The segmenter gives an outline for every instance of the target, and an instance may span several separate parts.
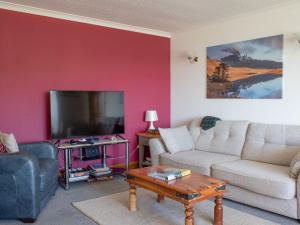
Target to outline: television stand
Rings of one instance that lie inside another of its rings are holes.
[[[59,144],[57,148],[58,148],[59,151],[63,151],[64,153],[64,181],[63,183],[65,190],[69,190],[69,183],[74,182],[85,180],[88,180],[88,176],[81,179],[75,178],[75,179],[70,177],[69,169],[71,169],[72,159],[72,151],[79,148],[91,146],[100,146],[102,149],[103,155],[102,162],[105,167],[107,163],[106,147],[110,145],[124,144],[125,148],[125,171],[127,172],[129,168],[129,141],[118,134],[115,138],[109,139],[104,139],[95,141],[92,143],[77,143],[72,144],[68,142],[67,143]]]

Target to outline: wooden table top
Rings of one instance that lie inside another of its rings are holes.
[[[148,139],[153,138],[160,138],[160,134],[158,133],[153,133],[143,132],[139,132],[135,135],[145,137],[146,138],[150,138]]]
[[[168,181],[163,181],[159,179],[148,176],[148,174],[152,172],[156,172],[164,168],[169,168],[165,166],[154,166],[152,167],[148,167],[136,169],[129,170],[127,173],[128,177],[138,178],[138,179],[146,181],[177,192],[189,195],[196,193],[203,195],[207,195],[212,193],[212,191],[225,190],[226,185],[226,181],[218,179],[208,176],[193,172],[191,175],[185,176],[178,179],[167,182]]]

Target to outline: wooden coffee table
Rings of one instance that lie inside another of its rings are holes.
[[[157,202],[163,201],[166,196],[185,205],[185,225],[194,225],[194,213],[193,206],[195,204],[213,197],[215,198],[214,219],[214,225],[223,225],[223,214],[222,199],[223,195],[226,191],[226,182],[222,180],[199,174],[194,172],[190,175],[168,182],[147,176],[150,172],[154,172],[158,170],[167,167],[161,166],[155,166],[149,167],[129,170],[127,173],[127,181],[130,185],[129,196],[129,211],[137,211],[136,194],[136,188],[137,186],[157,193]]]

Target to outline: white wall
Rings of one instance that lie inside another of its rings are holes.
[[[259,122],[294,124],[300,124],[300,44],[298,44],[293,34],[296,33],[300,34],[300,3],[278,8],[274,8],[267,11],[250,14],[229,20],[197,28],[188,32],[172,34],[171,43],[171,125],[176,126],[185,123],[194,117],[208,115],[214,115],[224,119],[244,119]],[[284,34],[283,73],[283,99],[256,99],[206,99],[206,47],[211,46],[273,35]],[[186,58],[188,52],[195,54],[199,57],[199,64],[190,64]]]

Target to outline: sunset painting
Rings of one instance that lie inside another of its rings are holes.
[[[239,42],[215,46],[207,48],[207,98],[227,98],[250,99],[282,99],[282,75],[283,35],[278,35],[276,36],[267,37]]]

